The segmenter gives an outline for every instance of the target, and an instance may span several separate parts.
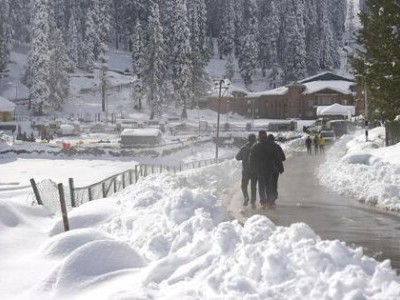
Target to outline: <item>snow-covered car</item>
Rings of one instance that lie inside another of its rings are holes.
[[[336,136],[334,132],[335,131],[329,130],[324,130],[320,132],[320,136],[324,138],[327,144],[328,143],[332,143],[336,140]]]

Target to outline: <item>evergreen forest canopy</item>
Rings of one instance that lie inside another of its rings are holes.
[[[235,61],[246,87],[251,85],[256,72],[260,72],[278,85],[295,81],[323,70],[340,68],[339,48],[343,45],[347,0],[111,0],[0,0],[0,71],[5,69],[12,45],[16,43],[30,44],[26,81],[30,87],[33,104],[60,111],[68,94],[68,73],[79,69],[89,72],[99,69],[104,76],[107,70],[107,54],[109,45],[132,52],[132,68],[138,79],[135,83],[134,104],[144,98],[152,109],[152,117],[161,116],[162,104],[170,103],[181,109],[192,105],[210,89],[210,80],[205,69],[214,54],[226,60],[226,77],[233,78]]]

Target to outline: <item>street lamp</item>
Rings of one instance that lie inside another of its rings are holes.
[[[216,141],[216,155],[215,157],[217,163],[218,161],[218,157],[219,137],[219,133],[220,115],[221,101],[223,96],[224,96],[229,87],[230,83],[228,79],[222,79],[218,80],[215,80],[214,83],[215,89],[218,90],[218,107],[217,122]]]

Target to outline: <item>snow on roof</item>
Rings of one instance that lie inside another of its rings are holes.
[[[270,90],[259,92],[252,93],[251,96],[259,96],[276,95],[283,95],[287,94],[288,90],[288,87],[284,86],[282,87],[281,87]]]
[[[154,128],[142,128],[138,129],[125,129],[121,132],[121,136],[158,136],[162,134],[161,130]]]
[[[329,89],[344,94],[351,94],[353,93],[350,88],[354,83],[355,82],[336,80],[330,80],[328,81],[314,81],[302,84],[306,87],[303,93],[304,94],[312,94],[321,91],[325,89]]]
[[[329,106],[318,106],[317,109],[317,113],[316,111],[317,116],[328,115],[342,115],[346,116],[350,114],[353,115],[355,114],[355,106],[351,106],[341,105],[337,103],[334,104]]]
[[[306,78],[299,81],[299,83],[305,83],[315,81],[328,81],[332,80],[339,81],[345,81],[354,82],[354,80],[350,78],[343,76],[327,71],[326,71]]]
[[[14,111],[16,105],[5,98],[4,98],[0,96],[0,111]]]

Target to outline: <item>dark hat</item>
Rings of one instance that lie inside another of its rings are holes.
[[[249,134],[248,136],[248,140],[249,142],[253,142],[253,144],[256,140],[256,135],[254,134]]]
[[[275,138],[273,134],[268,134],[268,137],[267,137],[269,141],[275,141]]]
[[[265,130],[260,130],[258,133],[258,137],[261,139],[263,139],[267,138],[267,134]]]

